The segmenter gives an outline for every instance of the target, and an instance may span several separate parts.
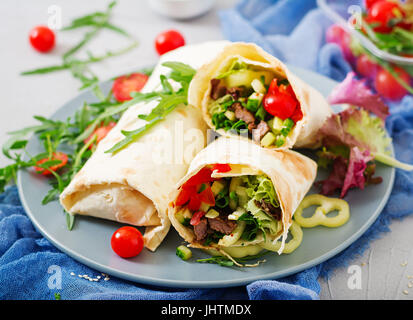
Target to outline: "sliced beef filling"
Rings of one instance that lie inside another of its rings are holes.
[[[211,82],[211,88],[210,95],[211,99],[216,100],[222,97],[227,94],[227,89],[226,87],[220,79],[212,79]]]
[[[255,122],[255,118],[253,114],[245,108],[244,108],[240,102],[234,102],[231,107],[234,111],[235,112],[235,116],[237,119],[242,120],[247,124],[249,132],[256,128]]]
[[[255,200],[255,202],[256,206],[257,206],[263,210],[267,213],[274,217],[277,221],[281,220],[281,214],[282,214],[280,206],[279,208],[275,207],[270,203],[263,201],[264,200],[259,201]]]
[[[208,222],[206,218],[202,218],[198,224],[194,226],[194,230],[195,236],[198,241],[203,239],[207,236],[208,232]]]
[[[235,222],[222,217],[218,217],[213,219],[208,219],[209,227],[214,230],[222,233],[227,235],[231,233],[235,228],[237,224]]]
[[[194,232],[196,240],[200,241],[206,238],[209,234],[213,234],[216,231],[227,235],[231,233],[236,227],[236,222],[228,220],[226,217],[218,217],[213,219],[209,218],[202,218],[198,224],[194,226]]]
[[[270,129],[268,125],[265,121],[261,120],[259,124],[257,126],[252,132],[253,140],[257,142],[260,142],[263,137],[264,137],[266,133],[270,131]]]

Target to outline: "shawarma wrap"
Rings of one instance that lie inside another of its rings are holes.
[[[147,227],[144,234],[145,247],[154,251],[165,237],[170,227],[170,222],[167,216],[168,196],[176,184],[186,173],[190,162],[197,152],[205,146],[207,127],[198,109],[184,105],[180,106],[144,135],[116,153],[104,153],[124,138],[122,130],[130,131],[143,127],[147,122],[137,117],[149,113],[159,103],[155,100],[148,102],[141,102],[129,108],[122,116],[118,123],[98,145],[94,153],[60,196],[60,201],[66,211],[71,214],[87,215],[134,225]],[[196,69],[214,57],[227,42],[221,41],[183,47],[163,55],[142,92],[151,92],[161,87],[160,76],[171,71],[161,63],[168,61],[182,62]]]
[[[332,112],[329,105],[322,94],[304,82],[290,71],[287,66],[255,44],[245,43],[232,43],[227,46],[210,62],[200,68],[191,83],[188,100],[190,104],[200,108],[209,127],[226,136],[237,134],[245,132],[249,138],[264,147],[275,149],[289,149],[293,147],[316,147],[317,140],[316,135],[319,129]]]
[[[294,151],[289,150],[279,151],[262,148],[248,140],[237,137],[220,137],[205,148],[194,158],[185,177],[181,179],[172,195],[168,215],[174,227],[185,241],[189,242],[190,246],[203,249],[223,251],[234,257],[253,255],[265,248],[282,254],[294,212],[310,188],[316,176],[317,166],[314,161]]]

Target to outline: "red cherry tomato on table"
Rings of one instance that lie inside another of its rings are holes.
[[[373,26],[373,30],[380,33],[389,33],[392,31],[393,27],[401,23],[403,18],[405,14],[402,9],[397,3],[389,1],[383,0],[377,2],[373,4],[368,13],[366,20],[371,24],[378,24],[377,26]]]
[[[133,74],[121,76],[115,79],[112,88],[113,94],[116,100],[120,102],[127,101],[132,99],[131,92],[139,92],[143,88],[146,83],[148,79],[148,75],[141,73],[133,73]]]
[[[144,244],[143,237],[139,230],[133,227],[129,226],[125,226],[120,228],[112,235],[111,242],[111,246],[114,252],[118,255],[123,258],[128,258],[136,256],[142,251]]]
[[[29,35],[29,39],[31,44],[33,48],[40,52],[44,53],[49,51],[54,47],[55,43],[55,35],[53,31],[47,27],[45,26],[37,26],[30,31]]]
[[[377,72],[381,69],[379,65],[378,65],[372,61],[370,59],[367,55],[363,54],[357,58],[356,65],[356,69],[359,74],[364,77],[372,79],[375,77]]]
[[[110,122],[105,126],[101,126],[95,129],[93,133],[87,138],[84,141],[85,144],[87,144],[91,138],[95,135],[96,135],[96,140],[95,144],[97,145],[100,141],[104,139],[111,130],[112,128],[116,126],[116,122]],[[91,149],[92,148],[94,144],[89,145],[89,149]]]
[[[156,37],[155,42],[155,48],[159,55],[163,55],[165,53],[185,45],[185,40],[181,33],[175,30],[169,30],[161,33]]]
[[[66,165],[68,161],[68,157],[65,153],[61,152],[55,152],[57,153],[53,153],[51,158],[44,158],[36,162],[37,166],[36,166],[35,167],[36,172],[46,176],[48,175],[52,175],[51,171],[55,172]],[[51,166],[47,169],[38,166],[49,161],[54,161],[57,160],[61,161],[61,162],[55,165]]]
[[[377,92],[384,97],[396,101],[401,99],[407,94],[407,90],[386,70],[382,69],[377,74],[374,82]],[[407,72],[400,68],[395,67],[394,70],[403,81],[409,84],[410,80],[409,74]]]

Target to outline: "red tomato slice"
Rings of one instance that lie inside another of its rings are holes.
[[[190,223],[193,227],[194,226],[198,225],[201,219],[205,214],[205,212],[201,211],[196,211],[198,212],[194,213],[190,221]]]
[[[192,195],[187,206],[189,210],[194,211],[200,210],[199,209],[201,205],[201,200],[199,194],[196,193]]]
[[[267,93],[264,98],[263,102],[263,106],[266,111],[272,115],[284,120],[291,117],[295,110],[298,104],[297,100],[292,97],[288,94],[281,92],[275,94],[271,93]]]
[[[188,187],[182,187],[180,192],[175,202],[175,205],[180,206],[181,206],[188,202],[192,196],[196,194],[196,188],[195,186],[192,186]]]
[[[55,42],[55,35],[53,31],[47,27],[45,26],[37,26],[31,30],[29,34],[29,39],[31,44],[33,48],[40,52],[44,53],[49,51],[54,48]]]
[[[114,126],[116,126],[116,122],[110,122],[105,126],[101,126],[95,129],[95,130],[89,137],[84,140],[84,143],[87,144],[91,138],[95,135],[97,136],[95,144],[97,145],[100,141],[104,139]],[[92,149],[93,145],[92,143],[89,147],[89,149]]]
[[[130,258],[138,255],[142,251],[144,244],[143,237],[139,230],[133,227],[129,226],[125,226],[120,228],[112,235],[111,240],[111,246],[114,252],[123,258]]]
[[[214,178],[211,178],[212,171],[213,170],[207,167],[204,167],[195,175],[188,180],[184,185],[184,187],[195,186],[197,186],[203,183],[210,182],[214,180]]]
[[[147,81],[149,77],[145,74],[139,73],[133,73],[133,74],[121,76],[116,79],[115,80],[112,87],[113,94],[116,100],[120,102],[127,101],[132,99],[131,92],[139,92],[143,88]]]
[[[47,169],[42,168],[37,166],[34,167],[37,173],[39,173],[46,176],[48,175],[52,175],[52,171],[54,172],[58,170],[66,165],[68,161],[68,157],[65,153],[61,152],[55,152],[57,153],[53,153],[51,159],[47,158],[42,159],[37,161],[35,164],[40,165],[46,162],[55,160],[59,160],[62,162],[61,163],[51,166]]]
[[[200,193],[199,192],[199,197],[201,201],[202,202],[207,204],[211,206],[214,206],[215,204],[215,197],[210,186],[207,187],[207,188]]]
[[[302,107],[297,107],[292,116],[291,117],[291,118],[295,124],[296,123],[301,120],[302,120],[303,116],[303,114],[301,108]]]
[[[216,163],[218,164],[214,164],[212,168],[212,171],[216,171],[215,170],[218,172],[223,173],[231,171],[231,166],[228,164],[220,164]]]
[[[278,82],[277,78],[275,78],[271,81],[268,91],[268,93],[274,94],[278,92],[279,90],[277,80]]]
[[[165,53],[185,45],[185,40],[181,33],[175,30],[168,30],[161,33],[156,37],[155,42],[155,48],[159,55],[163,55]]]

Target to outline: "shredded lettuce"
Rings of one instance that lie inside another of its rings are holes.
[[[238,71],[243,69],[247,69],[248,65],[239,59],[237,58],[233,60],[231,65],[229,67],[226,72],[224,72],[216,77],[216,79],[222,79]]]

